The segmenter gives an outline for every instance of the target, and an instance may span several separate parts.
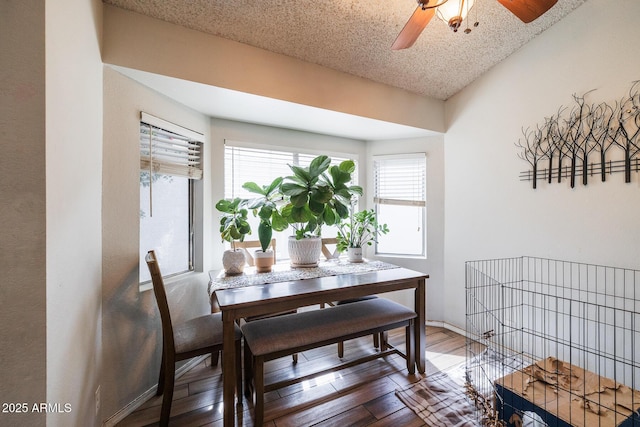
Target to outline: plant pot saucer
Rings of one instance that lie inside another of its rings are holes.
[[[319,266],[317,262],[314,263],[302,264],[297,264],[291,263],[291,267],[294,268],[311,268]]]

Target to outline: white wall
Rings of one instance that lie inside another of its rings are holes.
[[[372,156],[377,155],[422,152],[427,154],[427,258],[381,257],[375,257],[370,250],[366,256],[374,259],[378,259],[428,274],[426,300],[426,315],[428,321],[435,320],[439,321],[443,320],[444,277],[443,252],[444,244],[444,151],[443,136],[384,141],[367,141],[368,170],[365,194],[366,203],[368,208],[373,208],[374,181]],[[413,308],[413,293],[409,291],[401,291],[392,296],[393,299]],[[390,229],[390,236],[395,230]],[[396,237],[402,240],[402,235]]]
[[[58,0],[46,2],[46,147],[47,231],[46,235],[47,301],[47,403],[69,404],[70,411],[53,411],[47,414],[47,426],[88,426],[101,424],[95,408],[94,392],[100,383],[101,344],[101,276],[102,270],[101,245],[102,135],[102,66],[100,56],[102,4],[99,0]]]
[[[443,102],[297,59],[164,22],[111,6],[105,6],[105,32],[103,62],[210,85],[326,109],[440,132],[444,131],[444,117]],[[157,55],[157,46],[162,46],[162,55]]]
[[[0,10],[2,65],[0,79],[0,122],[3,138],[3,151],[0,162],[1,185],[0,216],[2,250],[0,254],[2,317],[0,329],[1,402],[27,403],[27,413],[0,414],[0,425],[90,426],[99,424],[92,394],[99,382],[101,305],[100,300],[101,250],[100,240],[102,120],[102,84],[100,50],[102,5],[100,1],[66,0],[53,2],[49,1],[1,2]],[[41,402],[56,410],[49,413],[34,411]]]
[[[518,181],[519,172],[528,170],[528,164],[517,157],[518,149],[513,145],[521,136],[521,129],[534,126],[556,112],[560,106],[572,106],[574,92],[579,95],[596,88],[587,100],[612,103],[627,94],[632,81],[640,79],[640,27],[636,24],[640,13],[640,2],[633,0],[610,1],[590,0],[446,103],[447,132],[445,136],[445,312],[444,319],[463,328],[465,310],[464,287],[464,261],[469,260],[527,255],[633,268],[640,268],[640,229],[638,222],[640,176],[634,174],[632,183],[624,184],[622,174],[613,175],[605,184],[593,179],[586,187],[579,184],[572,190],[567,183],[540,184],[534,191],[530,183]]]
[[[0,402],[46,402],[46,239],[45,132],[45,47],[43,42],[45,33],[45,2],[32,0],[21,2],[0,2],[0,94],[0,130],[2,145],[0,160],[0,299],[2,306],[0,314]],[[30,412],[23,414],[0,413],[0,425],[25,426],[40,426],[45,424],[46,415]]]
[[[139,291],[139,267],[147,268],[139,265],[139,208],[140,204],[139,175],[139,134],[140,110],[201,133],[209,140],[209,118],[149,89],[105,66],[104,71],[104,145],[102,201],[103,205],[102,244],[104,269],[102,279],[103,321],[102,327],[103,345],[102,394],[104,419],[108,419],[157,384],[160,362],[162,340],[159,315],[153,291]],[[197,271],[166,282],[168,298],[172,303],[172,316],[176,322],[210,312],[206,288],[208,280],[207,272],[211,267],[210,255],[212,240],[205,239],[201,260],[197,264]],[[211,176],[207,175],[196,187],[202,196],[205,212],[211,205]],[[196,219],[199,234],[212,235],[211,221],[200,213]],[[203,148],[205,172],[211,170],[210,161],[206,154],[211,152],[211,146],[206,142]]]

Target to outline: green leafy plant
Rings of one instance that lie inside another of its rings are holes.
[[[342,221],[338,226],[339,230],[337,236],[337,249],[342,252],[349,248],[360,248],[366,245],[371,245],[378,240],[379,235],[388,233],[389,231],[387,224],[379,224],[374,210],[364,210],[351,215],[348,220]]]
[[[285,178],[280,187],[282,194],[290,201],[281,210],[282,217],[294,228],[296,239],[314,235],[319,237],[322,225],[333,225],[339,223],[341,219],[348,216],[348,206],[352,197],[356,195],[363,195],[361,186],[346,185],[351,181],[356,164],[351,160],[346,160],[337,165],[331,166],[331,159],[326,155],[315,157],[308,167],[303,167],[288,165],[294,174]]]
[[[282,200],[283,196],[279,188],[284,178],[278,177],[270,184],[262,187],[254,182],[247,182],[241,187],[252,193],[260,195],[255,198],[247,200],[246,203],[247,208],[252,210],[253,214],[259,218],[258,235],[261,246],[263,252],[267,251],[272,238],[273,230],[282,231],[288,227],[289,223],[282,216],[278,210],[277,202]]]
[[[248,210],[242,206],[247,202],[239,197],[234,199],[221,199],[216,204],[216,209],[223,213],[220,218],[220,226],[219,230],[223,241],[227,241],[231,243],[232,249],[235,250],[235,241],[244,241],[245,236],[251,233],[251,227],[247,220]]]

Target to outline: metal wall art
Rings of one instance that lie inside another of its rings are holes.
[[[548,118],[534,128],[523,129],[523,137],[515,144],[520,150],[518,156],[530,164],[531,169],[520,173],[520,181],[532,181],[533,188],[536,189],[538,180],[546,180],[549,184],[555,181],[559,183],[564,179],[568,179],[572,188],[575,187],[576,178],[581,179],[583,185],[587,185],[589,178],[598,175],[603,183],[607,175],[624,172],[626,184],[631,182],[631,173],[640,171],[640,81],[634,81],[628,93],[612,106],[606,103],[594,104],[587,103],[585,98],[591,91],[581,96],[573,95],[575,103],[571,109],[560,107],[557,113]]]

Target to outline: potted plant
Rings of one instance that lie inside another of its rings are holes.
[[[376,242],[379,235],[388,233],[389,231],[387,224],[378,224],[375,212],[372,208],[371,210],[364,210],[351,215],[348,220],[342,221],[338,226],[339,230],[337,236],[337,249],[342,252],[346,250],[349,262],[363,262],[363,257],[362,250],[365,245],[369,246]]]
[[[362,188],[358,186],[349,186],[356,164],[351,160],[346,160],[337,165],[331,166],[331,159],[326,155],[315,157],[308,167],[303,167],[288,165],[294,174],[285,178],[280,187],[283,195],[288,198],[288,203],[281,210],[282,217],[295,229],[295,236],[289,237],[289,253],[292,265],[297,266],[317,266],[321,251],[321,241],[320,237],[322,224],[333,225],[339,223],[341,219],[348,216],[348,206],[352,197],[357,194],[362,196]]]
[[[244,241],[245,236],[251,233],[251,228],[247,220],[248,211],[243,206],[246,201],[239,198],[234,199],[222,199],[216,203],[216,209],[223,213],[220,218],[220,226],[219,230],[223,241],[228,241],[231,245],[231,249],[224,252],[223,257],[223,266],[226,274],[231,275],[242,274],[245,263],[245,257],[243,252],[235,247],[235,241]]]
[[[288,222],[283,218],[278,210],[277,201],[282,200],[282,195],[279,188],[284,178],[278,177],[270,184],[265,186],[261,186],[253,182],[246,182],[242,187],[250,192],[259,196],[248,200],[246,203],[247,208],[252,210],[254,215],[259,217],[258,233],[261,249],[256,250],[254,254],[255,265],[257,272],[270,272],[275,259],[273,250],[268,250],[272,239],[273,230],[282,231],[288,227]]]

